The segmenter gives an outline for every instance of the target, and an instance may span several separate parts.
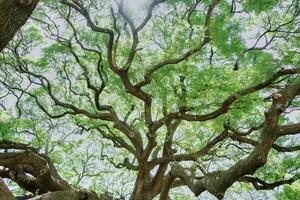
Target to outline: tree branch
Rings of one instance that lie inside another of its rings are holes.
[[[271,183],[266,182],[256,177],[249,176],[245,176],[239,179],[240,182],[247,182],[252,183],[256,190],[271,190],[282,185],[287,184],[291,184],[297,180],[295,177],[285,180],[278,181]]]

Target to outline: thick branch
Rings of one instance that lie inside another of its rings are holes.
[[[180,173],[174,173],[173,176],[178,177],[185,181],[191,190],[197,195],[201,194],[203,191],[207,190],[218,198],[222,199],[227,189],[235,182],[246,175],[255,173],[256,170],[266,164],[269,152],[272,147],[274,143],[280,136],[276,130],[278,127],[278,121],[280,116],[284,111],[288,103],[300,94],[300,84],[294,84],[284,89],[277,93],[276,98],[273,98],[273,102],[271,107],[268,112],[265,113],[265,121],[260,138],[253,151],[245,158],[239,161],[227,170],[223,171],[218,171],[210,173],[206,175],[202,178],[200,180],[190,176],[181,168],[179,169]]]
[[[28,1],[20,0],[0,0],[0,53],[3,49],[14,36],[17,31],[23,26],[30,16],[32,12],[35,8],[39,0],[26,0]]]
[[[33,152],[29,150],[22,152],[16,152],[0,153],[0,165],[10,169],[9,178],[21,184],[20,186],[29,190],[38,189],[40,193],[44,193],[49,191],[53,191],[71,189],[67,182],[62,179],[57,173],[56,170],[51,162],[47,157]],[[26,175],[25,172],[30,174],[35,178],[31,178]],[[35,192],[34,190],[30,192]]]
[[[105,200],[100,198],[94,193],[83,190],[64,190],[66,191],[61,191],[53,192],[45,194],[33,198],[27,199],[30,200],[69,200],[86,200],[84,199],[93,200]]]
[[[297,124],[283,125],[278,127],[278,130],[281,135],[294,135],[300,133],[300,123],[295,123]]]

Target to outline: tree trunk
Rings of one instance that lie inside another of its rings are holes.
[[[0,0],[0,53],[3,49],[9,42],[14,36],[17,31],[23,26],[30,16],[32,12],[35,8],[39,0]]]

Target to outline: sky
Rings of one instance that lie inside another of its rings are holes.
[[[148,0],[125,0],[125,2],[128,7],[129,8],[133,11],[136,12],[140,11],[142,7],[143,8],[145,4],[145,2],[146,4]]]

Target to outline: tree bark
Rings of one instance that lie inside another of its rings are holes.
[[[0,179],[0,194],[1,200],[16,200],[12,194],[9,189],[1,178]]]
[[[47,193],[33,198],[27,199],[30,200],[69,200],[103,200],[100,198],[95,194],[91,192],[88,192],[84,190],[66,190],[64,191],[60,191]]]
[[[0,0],[0,53],[4,48],[14,36],[17,31],[22,27],[31,15],[32,12],[35,8],[39,0]]]

